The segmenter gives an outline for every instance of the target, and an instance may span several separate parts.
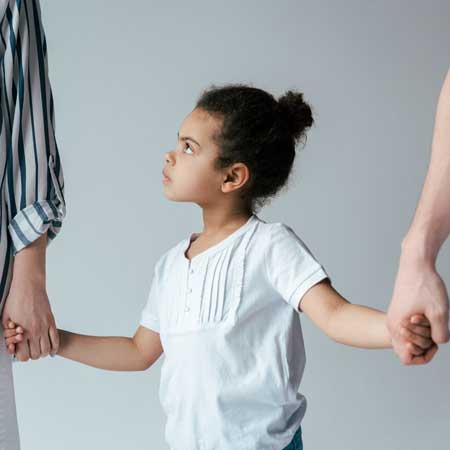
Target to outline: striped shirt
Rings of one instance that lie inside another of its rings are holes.
[[[0,265],[1,269],[0,288],[0,312],[8,293],[12,274],[12,260],[15,254],[47,232],[48,244],[54,239],[60,230],[65,213],[64,184],[62,167],[55,137],[54,104],[48,75],[46,39],[41,19],[39,0],[0,0],[0,194]]]

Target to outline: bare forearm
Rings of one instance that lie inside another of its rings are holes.
[[[69,332],[63,330],[59,330],[60,336],[60,348],[58,354],[63,357],[94,367],[107,370],[122,371],[138,371],[148,369],[148,364],[131,337],[102,337],[83,335]]]
[[[348,303],[340,306],[331,319],[328,335],[337,342],[343,344],[356,347],[372,349],[379,348],[391,348],[392,346],[389,332],[386,323],[386,314],[378,310],[365,306]]]
[[[450,101],[450,70],[449,70],[441,90],[436,111],[435,122],[430,163],[421,196],[412,224],[402,244],[402,251],[409,253],[415,252],[419,257],[434,263],[441,246],[450,233]]]
[[[46,255],[47,235],[44,235],[39,238],[17,253],[13,262],[13,271],[12,284],[21,283],[25,280],[29,282],[39,283],[45,287],[46,281]]]

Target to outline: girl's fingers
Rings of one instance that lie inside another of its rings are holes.
[[[4,329],[4,334],[6,335],[7,332],[11,330],[15,331],[18,333],[23,333],[24,330],[23,329],[20,325],[18,326],[13,322],[9,320],[7,324],[7,328]]]
[[[405,328],[414,334],[416,334],[427,338],[431,338],[431,328],[418,325],[411,325],[411,324],[407,326],[403,328]]]
[[[423,315],[415,315],[410,318],[410,322],[414,324],[423,326],[427,327],[431,327],[429,320]]]
[[[4,334],[4,337],[7,338],[17,335],[19,335],[23,334],[23,330],[18,328],[14,328],[16,329],[6,329],[3,334]]]
[[[8,348],[8,352],[10,355],[14,355],[15,353],[15,345],[9,345]]]
[[[3,334],[5,338],[10,338],[8,337],[15,336],[17,334],[15,329],[5,329]]]
[[[5,339],[5,341],[7,346],[21,342],[23,340],[23,336],[21,335],[15,335],[13,336]]]

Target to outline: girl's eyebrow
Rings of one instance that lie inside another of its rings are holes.
[[[182,136],[181,138],[178,131],[177,134],[178,139],[182,140],[183,141],[189,140],[193,142],[199,147],[200,147],[200,145],[197,141],[192,138],[188,136]]]

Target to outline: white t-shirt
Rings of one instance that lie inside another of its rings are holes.
[[[172,450],[280,450],[288,445],[300,425],[306,409],[306,398],[298,392],[305,364],[305,353],[298,306],[300,300],[309,288],[328,276],[304,243],[291,228],[282,223],[267,223],[253,214],[246,223],[222,241],[188,260],[184,252],[199,233],[193,233],[164,254],[157,262],[147,303],[142,313],[140,324],[160,333],[164,356],[161,372],[160,401],[168,418],[164,437]]]

